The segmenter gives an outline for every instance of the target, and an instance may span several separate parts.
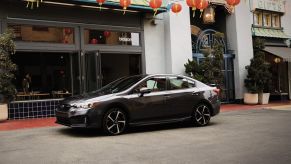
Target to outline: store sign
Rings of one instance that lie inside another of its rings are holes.
[[[119,37],[119,41],[124,42],[131,42],[131,38],[123,37]]]
[[[258,9],[266,10],[271,11],[281,12],[284,13],[285,11],[285,0],[253,0],[253,10]]]
[[[148,1],[142,0],[131,0],[131,4],[134,5],[145,6],[149,6]],[[119,5],[120,0],[107,0],[107,2],[109,2],[118,3]],[[163,1],[162,7],[165,7],[167,5],[166,2],[167,1]]]

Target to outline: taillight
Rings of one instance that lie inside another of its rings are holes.
[[[220,89],[216,88],[213,90],[218,96],[220,92]]]

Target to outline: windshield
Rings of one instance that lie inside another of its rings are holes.
[[[137,75],[139,76],[124,77],[112,82],[98,90],[95,92],[103,92],[101,93],[107,94],[121,92],[129,88],[136,83],[141,80],[141,79],[145,77],[144,75]]]

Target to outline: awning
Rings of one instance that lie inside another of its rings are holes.
[[[154,13],[153,9],[151,8],[147,2],[147,1],[136,0],[132,0],[131,3],[131,5],[126,9],[131,10],[146,12],[150,12]],[[101,6],[111,8],[122,9],[122,6],[121,8],[119,0],[108,0]],[[94,5],[99,6],[99,4],[95,1],[97,0],[70,0],[72,1],[84,3],[90,4],[96,6]],[[162,7],[159,8],[157,12],[158,13],[166,12],[167,11],[166,4],[167,3],[163,2]]]
[[[264,51],[268,52],[272,54],[280,57],[287,60],[288,62],[291,58],[291,48],[283,47],[272,47],[266,46],[264,50]]]
[[[279,38],[286,39],[291,38],[291,36],[286,35],[282,30],[278,29],[271,29],[261,28],[257,28],[253,27],[252,30],[252,32],[253,36],[266,37],[275,38]]]

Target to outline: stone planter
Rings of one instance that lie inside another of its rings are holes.
[[[8,108],[7,104],[0,104],[0,121],[4,121],[8,119]]]
[[[269,102],[270,93],[260,93],[258,99],[259,104],[268,104]]]
[[[244,96],[244,103],[247,104],[253,105],[258,104],[258,93],[252,94],[254,93],[245,93]]]

